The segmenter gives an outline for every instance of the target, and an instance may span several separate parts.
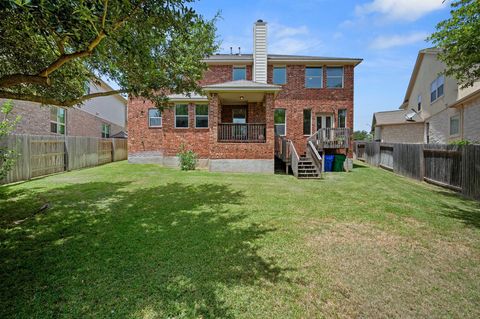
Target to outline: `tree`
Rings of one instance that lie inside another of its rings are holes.
[[[366,140],[371,141],[373,138],[372,134],[371,134],[364,130],[360,131],[354,131],[353,136],[354,140],[357,141],[361,141]]]
[[[163,92],[182,93],[199,91],[197,83],[206,67],[201,61],[205,56],[213,54],[217,47],[215,40],[215,19],[207,21],[188,5],[193,0],[85,0],[81,1],[63,0],[5,0],[0,3],[0,98],[17,99],[63,106],[72,106],[94,97],[125,93],[153,100],[160,106],[165,101]],[[104,77],[116,82],[120,89],[107,92],[88,94],[85,88],[88,81],[95,81],[95,77]]]
[[[14,120],[7,118],[13,109],[13,105],[11,101],[7,101],[0,106],[0,115],[3,117],[0,121],[0,140],[4,137],[9,135],[14,129],[17,124],[20,120],[20,118],[18,115]],[[0,180],[6,177],[7,173],[10,171],[14,164],[16,159],[16,154],[15,150],[10,150],[4,146],[0,146]]]
[[[480,79],[480,0],[459,0],[452,3],[451,17],[437,24],[436,31],[429,37],[433,44],[442,50],[437,57],[447,65],[445,75],[455,77],[464,88],[473,85],[474,82]]]

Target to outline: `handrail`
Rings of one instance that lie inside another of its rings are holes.
[[[317,148],[349,148],[351,135],[351,131],[350,128],[322,128],[310,136],[306,141],[312,141]]]
[[[262,123],[218,123],[218,142],[224,142],[255,143],[266,143],[266,124]]]
[[[298,177],[298,166],[300,159],[299,155],[298,154],[292,141],[291,140],[287,140],[289,144],[289,148],[291,157],[291,165],[292,171],[295,177]]]
[[[313,143],[312,141],[308,141],[307,145],[308,145],[310,153],[313,153],[313,156],[311,156],[316,165],[320,172],[320,176],[323,172],[323,163],[321,155],[319,154],[317,149]]]

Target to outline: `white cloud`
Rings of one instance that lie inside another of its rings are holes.
[[[268,25],[269,43],[268,53],[281,54],[303,54],[318,51],[318,49],[321,45],[321,41],[316,37],[311,35],[311,33],[308,27],[304,25],[296,27],[282,25],[277,23],[272,23]]]
[[[439,0],[373,0],[372,2],[361,5],[357,5],[355,9],[357,15],[362,16],[368,15],[374,13],[380,14],[389,20],[397,20],[414,21],[431,12],[442,9],[447,6],[449,1]]]
[[[395,47],[404,46],[423,41],[428,37],[428,33],[424,32],[415,32],[410,34],[406,35],[379,36],[371,42],[370,47],[374,49],[387,49]]]

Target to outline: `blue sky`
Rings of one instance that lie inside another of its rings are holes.
[[[207,18],[211,18],[219,11],[221,16],[217,24],[218,32],[218,39],[223,44],[220,52],[227,53],[230,46],[242,48],[242,52],[247,53],[252,51],[252,29],[254,21],[261,19],[268,22],[269,32],[269,53],[329,56],[363,58],[364,62],[356,68],[355,81],[355,130],[368,130],[373,112],[396,109],[402,102],[418,51],[430,45],[423,40],[435,29],[435,24],[449,16],[449,4],[439,0],[374,0],[360,1],[338,0],[242,0],[230,1],[202,0],[193,5],[196,10]]]

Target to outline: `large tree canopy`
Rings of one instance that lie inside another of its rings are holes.
[[[463,87],[471,86],[476,81],[480,79],[480,0],[459,0],[452,3],[451,18],[440,22],[437,26],[437,31],[431,35],[430,40],[443,51],[439,54],[439,59],[446,63],[447,67],[446,71],[446,75],[453,76],[461,83]]]
[[[198,91],[197,83],[206,67],[200,60],[216,50],[214,20],[207,21],[189,6],[191,0],[5,0],[0,2],[0,98],[18,99],[63,106],[71,106],[94,97],[124,92],[154,100],[160,106],[164,100],[161,92],[180,92]],[[119,90],[103,93],[87,94],[85,88],[88,81],[94,80],[94,76],[110,78],[120,86]]]

